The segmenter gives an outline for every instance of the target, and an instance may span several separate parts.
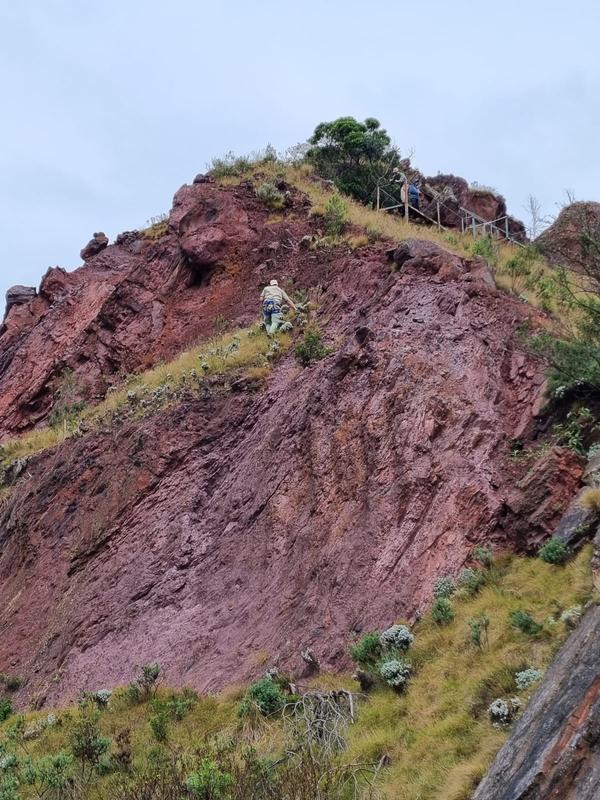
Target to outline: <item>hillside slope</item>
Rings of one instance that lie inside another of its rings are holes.
[[[212,333],[221,320],[242,326],[256,319],[259,288],[272,276],[319,297],[317,317],[333,353],[305,370],[289,355],[280,358],[265,381],[232,374],[213,384],[201,382],[169,407],[101,424],[31,458],[8,490],[0,521],[0,665],[27,678],[20,697],[57,702],[73,698],[80,689],[123,683],[139,663],[160,660],[169,682],[214,690],[254,675],[265,658],[286,667],[298,667],[300,648],[310,646],[326,667],[345,667],[347,639],[364,629],[418,616],[430,601],[433,584],[441,575],[458,571],[476,542],[526,550],[550,533],[579,481],[581,466],[575,455],[557,448],[533,464],[510,462],[510,440],[527,438],[541,397],[542,375],[518,345],[517,329],[536,312],[497,290],[484,262],[464,260],[432,243],[409,240],[388,260],[389,241],[353,249],[344,243],[312,250],[304,237],[316,234],[318,221],[308,216],[309,200],[291,187],[288,208],[273,216],[256,198],[251,182],[228,188],[204,181],[178,191],[169,221],[149,238],[133,233],[91,258],[75,273],[50,272],[35,299],[9,309],[2,336],[0,426],[6,438],[46,418],[66,367],[91,398],[104,394],[109,384]]]

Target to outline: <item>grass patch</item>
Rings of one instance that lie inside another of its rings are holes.
[[[251,328],[237,330],[208,340],[182,353],[172,361],[160,364],[138,375],[131,376],[119,387],[108,393],[105,399],[97,405],[87,406],[63,419],[59,424],[38,429],[6,442],[1,446],[1,462],[5,467],[16,460],[56,446],[68,438],[81,434],[88,427],[96,427],[110,422],[114,415],[122,411],[141,417],[178,402],[183,391],[196,391],[207,377],[242,371],[253,379],[266,378],[271,368],[271,362],[278,355],[287,351],[291,345],[291,335],[284,333],[278,334],[277,341],[279,346],[275,351],[272,341],[258,325]]]

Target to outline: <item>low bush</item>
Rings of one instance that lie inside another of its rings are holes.
[[[304,367],[314,362],[322,359],[331,353],[331,349],[324,345],[322,335],[317,325],[313,324],[306,327],[303,339],[297,346],[295,352],[297,358]]]
[[[564,542],[557,538],[553,537],[540,547],[538,551],[538,555],[540,559],[547,563],[555,565],[560,565],[564,564],[568,557],[569,551]]]
[[[3,697],[5,698],[0,699],[0,722],[4,721],[10,717],[13,712],[12,702],[9,698]]]
[[[470,633],[470,640],[472,644],[480,649],[482,649],[489,646],[488,631],[490,623],[489,615],[483,614],[480,617],[471,618],[468,622]]]
[[[390,659],[382,662],[379,666],[379,675],[386,684],[397,690],[403,689],[408,681],[411,671],[411,667],[409,663],[401,659]]]
[[[354,645],[350,646],[350,655],[353,661],[361,666],[368,668],[374,666],[382,654],[382,649],[381,636],[379,632],[370,632],[363,635],[361,639]]]
[[[285,703],[285,696],[278,684],[270,678],[265,677],[250,686],[240,704],[238,712],[240,717],[246,716],[250,714],[253,709],[258,709],[265,717],[274,714],[282,708]]]
[[[328,236],[336,237],[341,235],[345,227],[348,210],[348,206],[346,202],[340,194],[335,193],[331,195],[325,206],[324,213],[325,231]]]
[[[447,597],[437,597],[434,602],[432,608],[432,618],[437,624],[441,625],[448,624],[453,621],[455,614],[453,607],[450,601]]]
[[[528,635],[534,636],[540,633],[543,629],[543,625],[536,622],[528,612],[522,610],[518,610],[510,613],[510,622],[513,627]]]
[[[468,594],[472,595],[476,594],[485,583],[485,575],[481,570],[469,568],[465,568],[460,573],[458,577],[458,585],[466,590]]]
[[[233,783],[233,778],[230,773],[222,771],[214,759],[204,758],[201,762],[198,769],[189,776],[186,781],[186,786],[191,796],[203,800],[226,800],[230,797],[229,789]]]
[[[506,700],[499,698],[492,702],[488,710],[489,716],[492,723],[496,726],[501,727],[510,724],[518,712],[521,706],[521,702],[516,698]]]
[[[384,631],[380,636],[380,641],[383,648],[401,651],[405,651],[409,649],[414,640],[414,636],[406,625],[396,624]]]
[[[0,674],[0,681],[8,692],[14,692],[21,688],[23,684],[23,679],[20,677],[12,675]]]
[[[523,691],[536,683],[542,678],[542,672],[534,668],[530,668],[520,671],[515,674],[515,680],[518,690]]]
[[[474,548],[472,555],[473,559],[479,563],[483,566],[487,568],[491,567],[493,563],[493,551],[491,547],[482,545],[479,545]]]
[[[255,191],[256,197],[269,208],[273,210],[282,210],[285,204],[285,196],[283,192],[279,191],[274,184],[267,182],[263,182]]]
[[[436,581],[434,588],[434,596],[437,598],[448,598],[453,595],[456,590],[455,584],[453,580],[450,576],[445,576]]]
[[[499,252],[498,246],[494,241],[491,236],[487,235],[473,241],[471,248],[471,253],[475,256],[479,256],[483,258],[492,266],[496,266],[498,262]]]

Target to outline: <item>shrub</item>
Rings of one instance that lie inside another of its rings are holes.
[[[490,265],[495,266],[498,261],[498,248],[496,244],[490,236],[486,235],[474,241],[471,246],[471,251],[473,255],[483,257]]]
[[[585,456],[587,452],[585,441],[586,436],[595,428],[595,423],[594,416],[588,407],[580,405],[568,411],[565,421],[554,426],[553,431],[558,439],[559,443],[572,450],[579,455]]]
[[[158,663],[149,663],[141,667],[140,672],[137,679],[128,685],[125,690],[125,698],[132,704],[137,704],[147,700],[155,695],[158,685],[161,668]]]
[[[518,698],[513,698],[509,701],[499,698],[492,702],[488,710],[490,721],[497,727],[509,725],[522,705]]]
[[[379,674],[384,682],[395,689],[403,689],[410,677],[411,667],[409,663],[401,659],[390,659],[379,664]]]
[[[434,590],[434,596],[437,598],[447,598],[453,595],[456,589],[453,579],[449,576],[444,576],[435,583]]]
[[[492,548],[488,546],[479,545],[474,548],[472,556],[475,561],[479,562],[483,566],[487,568],[491,567],[493,563],[493,552]]]
[[[455,615],[452,605],[448,598],[444,597],[439,597],[435,599],[432,608],[432,619],[438,624],[449,624],[454,619]]]
[[[481,649],[489,645],[488,635],[488,631],[490,623],[490,617],[484,614],[480,616],[470,619],[468,622],[470,630],[470,640],[472,644]]]
[[[153,735],[157,742],[162,743],[166,742],[168,740],[169,728],[169,722],[167,712],[165,708],[161,706],[157,709],[155,714],[150,717],[149,724]]]
[[[540,559],[549,564],[560,565],[564,563],[568,557],[569,551],[566,545],[558,538],[553,537],[538,549],[538,555]]]
[[[587,487],[582,494],[579,502],[584,509],[596,515],[600,515],[600,487]]]
[[[567,609],[561,614],[560,619],[568,628],[572,629],[576,627],[581,619],[583,612],[582,605],[576,605]]]
[[[303,366],[307,366],[311,363],[324,358],[332,351],[324,345],[322,335],[317,325],[313,324],[306,327],[302,342],[297,345],[295,353],[297,358]]]
[[[381,633],[375,631],[364,634],[357,644],[350,646],[350,655],[353,661],[358,664],[365,667],[373,666],[378,660],[382,653]]]
[[[18,690],[23,684],[23,680],[21,677],[9,675],[2,674],[0,677],[0,682],[4,684],[6,691],[10,692],[14,692]]]
[[[477,593],[477,592],[485,582],[485,575],[479,570],[470,568],[466,568],[460,571],[458,579],[458,585],[466,589],[468,593],[472,595]]]
[[[248,172],[252,165],[251,157],[245,156],[236,156],[233,151],[229,151],[222,157],[214,158],[211,163],[209,170],[212,175],[218,179],[226,177],[239,177]]]
[[[510,619],[511,625],[527,635],[533,636],[538,634],[542,631],[543,626],[535,621],[528,612],[522,610],[518,610],[510,613]]]
[[[285,703],[285,697],[280,688],[271,678],[263,678],[250,686],[247,691],[239,707],[239,716],[247,716],[254,708],[258,708],[261,714],[268,716],[273,714],[280,710]]]
[[[528,669],[515,673],[515,680],[518,690],[521,691],[528,688],[539,681],[542,676],[542,672],[534,668],[528,668]]]
[[[101,735],[98,724],[99,712],[90,706],[82,712],[72,729],[70,739],[70,746],[74,757],[81,761],[83,766],[89,765],[97,769],[103,756],[109,751],[111,740]]]
[[[201,800],[224,800],[229,797],[228,789],[233,783],[233,779],[230,773],[222,771],[213,759],[204,758],[201,762],[198,770],[191,774],[186,781],[186,786],[192,796]]]
[[[325,207],[324,219],[326,234],[335,237],[340,235],[344,229],[348,211],[348,207],[346,202],[340,194],[335,193],[331,195]]]
[[[257,198],[260,200],[272,210],[281,210],[285,204],[285,196],[282,192],[278,190],[274,184],[267,182],[263,182],[255,191]]]
[[[12,701],[8,698],[4,698],[0,699],[0,722],[3,722],[10,717],[13,712]]]
[[[396,624],[384,631],[380,636],[381,645],[385,648],[394,649],[404,651],[409,649],[414,640],[414,636],[406,625]]]

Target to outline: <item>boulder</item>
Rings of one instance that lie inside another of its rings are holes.
[[[80,252],[80,257],[85,261],[98,254],[108,246],[109,240],[107,236],[102,232],[95,232],[92,238]]]
[[[29,302],[37,296],[37,292],[35,288],[21,285],[17,285],[10,287],[6,293],[6,301],[5,318],[12,306],[25,304]]]
[[[582,491],[570,504],[561,518],[553,536],[561,540],[571,549],[575,548],[583,543],[595,529],[598,521],[597,513],[584,507],[581,503],[581,499]]]

